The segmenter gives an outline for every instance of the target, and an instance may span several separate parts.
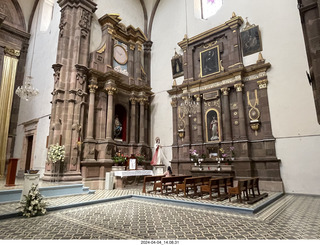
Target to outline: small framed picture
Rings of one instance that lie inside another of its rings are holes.
[[[243,56],[246,56],[262,51],[262,47],[260,33],[259,26],[254,26],[240,33],[241,41],[242,46]]]
[[[137,166],[136,159],[129,159],[129,170],[136,170],[137,168]]]
[[[176,55],[171,59],[172,71],[173,78],[177,78],[178,77],[183,76],[184,72],[183,71],[183,65],[182,56],[177,54],[176,52]]]

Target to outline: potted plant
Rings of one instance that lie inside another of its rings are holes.
[[[124,154],[119,151],[119,152],[116,153],[115,156],[112,157],[112,159],[115,163],[115,166],[123,166],[127,159],[127,158]]]

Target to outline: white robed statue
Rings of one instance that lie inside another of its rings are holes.
[[[155,149],[152,160],[151,161],[151,165],[160,165],[164,164],[164,165],[168,166],[169,164],[162,150],[162,147],[160,143],[160,138],[156,136],[155,143],[154,149]]]

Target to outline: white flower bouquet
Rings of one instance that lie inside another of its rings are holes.
[[[24,195],[24,200],[20,202],[21,206],[21,207],[17,208],[23,213],[23,216],[30,217],[32,217],[38,215],[43,215],[46,213],[46,209],[47,203],[45,202],[36,185],[33,184],[27,195]]]
[[[59,144],[54,144],[56,145],[51,145],[49,148],[47,156],[48,156],[48,160],[52,162],[53,163],[57,163],[55,162],[61,161],[63,162],[65,158],[65,147],[64,145],[60,146]]]

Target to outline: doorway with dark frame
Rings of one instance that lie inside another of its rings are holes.
[[[31,136],[27,136],[27,150],[26,157],[25,170],[25,174],[29,169],[30,171],[31,161],[32,152],[33,140],[33,135],[29,135]]]

